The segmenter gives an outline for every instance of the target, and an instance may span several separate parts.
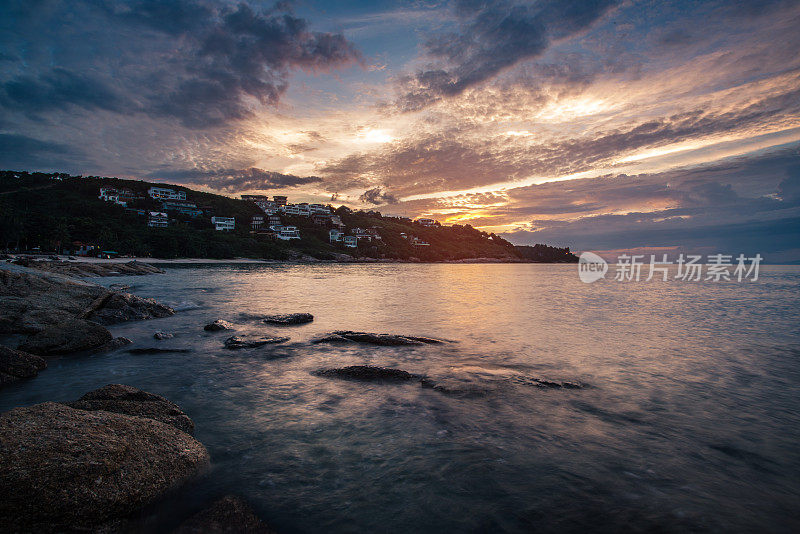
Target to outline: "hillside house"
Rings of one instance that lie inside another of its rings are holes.
[[[173,189],[167,188],[151,187],[148,191],[148,195],[152,198],[156,200],[172,200],[185,201],[187,197],[185,191],[177,191]]]
[[[212,217],[211,220],[215,227],[215,230],[220,231],[231,231],[235,229],[235,217]]]
[[[194,217],[202,215],[203,211],[197,208],[196,204],[187,202],[173,201],[164,201],[162,204],[162,210],[169,212],[174,212]]]
[[[330,243],[332,243],[341,242],[344,235],[345,234],[341,231],[337,229],[331,229],[329,232],[329,239]]]
[[[299,231],[296,226],[282,226],[276,236],[279,239],[287,241],[297,239],[297,240],[301,239]]]
[[[352,248],[357,248],[358,244],[358,239],[354,236],[344,236],[342,240],[345,247]]]
[[[429,227],[435,226],[437,224],[435,220],[433,219],[425,218],[421,218],[414,221],[416,222],[422,226]]]
[[[252,217],[251,222],[251,230],[255,231],[256,230],[260,229],[261,227],[264,223],[264,217],[262,216],[257,215]]]
[[[168,214],[161,212],[156,212],[150,211],[148,219],[148,226],[152,228],[163,228],[168,227],[169,223]]]

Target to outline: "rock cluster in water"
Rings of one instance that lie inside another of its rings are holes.
[[[438,344],[445,343],[446,341],[432,338],[391,334],[380,334],[363,332],[347,331],[334,331],[314,340],[313,343],[347,343],[352,342],[384,346],[410,346],[428,344]]]
[[[16,272],[0,269],[0,334],[28,334],[29,338],[22,345],[22,350],[38,354],[51,355],[94,349],[102,346],[112,340],[112,336],[104,326],[126,321],[166,317],[175,313],[172,309],[151,299],[145,299],[128,294],[111,291],[101,286],[49,273]]]

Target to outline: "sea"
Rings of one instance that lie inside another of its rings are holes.
[[[69,401],[108,383],[123,383],[164,396],[178,404],[196,423],[195,437],[209,449],[213,464],[201,477],[152,505],[135,518],[140,532],[167,532],[217,497],[233,493],[244,498],[267,523],[281,533],[611,532],[800,532],[800,266],[762,266],[756,281],[580,281],[577,265],[511,264],[254,264],[180,265],[165,265],[166,274],[93,279],[104,285],[127,284],[136,295],[154,298],[178,310],[171,318],[113,325],[112,334],[130,338],[134,344],[109,353],[55,359],[38,377],[0,390],[0,411],[46,401]],[[423,375],[443,386],[437,390],[412,383],[372,383],[318,376],[315,371],[352,365],[377,365]],[[315,344],[312,340],[336,329],[426,336],[450,341],[444,344],[394,347],[353,344]],[[223,348],[224,339],[233,334],[290,336],[288,343],[235,351]],[[258,319],[264,314],[312,312],[313,323],[289,327],[269,326]],[[236,332],[205,332],[202,326],[219,318],[235,324]],[[188,349],[186,353],[130,354],[128,348]],[[169,341],[152,338],[157,330],[175,334]],[[580,388],[543,387],[566,382],[581,384]]]

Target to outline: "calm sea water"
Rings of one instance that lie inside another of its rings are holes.
[[[166,396],[180,405],[196,422],[196,437],[209,448],[214,462],[209,473],[184,491],[142,514],[142,530],[166,531],[211,498],[232,492],[244,496],[280,532],[366,532],[761,531],[787,532],[800,529],[800,268],[765,267],[758,282],[580,283],[575,265],[405,265],[233,266],[169,268],[166,275],[102,279],[102,283],[131,283],[136,294],[157,298],[182,310],[172,318],[114,326],[113,333],[131,338],[137,347],[181,347],[192,352],[136,356],[123,352],[56,360],[38,378],[0,391],[0,410],[50,400],[71,400],[106,383],[124,383]],[[462,393],[449,395],[415,385],[368,384],[314,377],[314,370],[355,364],[391,366],[426,375]],[[402,348],[310,345],[312,337],[336,329],[423,335],[456,340],[449,345]],[[237,352],[221,348],[226,333],[204,333],[203,324],[219,317],[234,322],[243,333],[288,334],[293,340],[283,345]],[[315,314],[313,324],[287,328],[270,327],[246,318],[247,314],[305,311]],[[592,386],[582,390],[547,390],[531,386],[530,378],[579,381]],[[151,336],[157,329],[177,334],[174,340],[156,342]]]

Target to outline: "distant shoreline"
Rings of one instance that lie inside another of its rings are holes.
[[[207,258],[139,258],[132,257],[106,258],[78,257],[74,260],[68,260],[66,256],[61,255],[58,259],[72,263],[97,263],[104,264],[127,263],[133,261],[150,264],[169,265],[256,264],[392,264],[396,263],[411,264],[467,264],[508,263],[572,264],[577,262],[541,262],[524,259],[474,258],[455,260],[427,261],[416,260],[382,259],[369,258],[346,260],[326,260],[309,257],[301,259],[283,260],[248,258],[217,259]],[[20,258],[25,257],[45,261],[54,261],[51,255],[40,255],[18,254],[13,256]]]

